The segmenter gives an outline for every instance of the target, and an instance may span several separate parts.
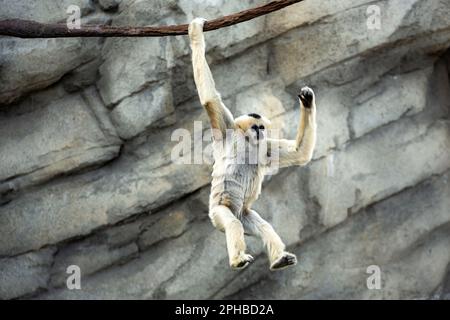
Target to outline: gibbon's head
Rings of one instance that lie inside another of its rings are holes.
[[[254,113],[249,114],[240,116],[235,119],[235,124],[238,130],[241,130],[247,140],[252,142],[253,144],[257,144],[267,138],[268,131],[270,127],[271,123],[267,118],[258,114]]]

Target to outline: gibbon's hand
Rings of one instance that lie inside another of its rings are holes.
[[[207,20],[204,18],[198,17],[194,19],[193,19],[189,25],[188,29],[188,33],[191,40],[192,41],[198,40],[200,39],[196,39],[198,35],[202,34],[204,25]]]
[[[314,93],[312,89],[306,86],[302,88],[298,97],[300,100],[304,108],[309,109],[311,109],[314,98]]]
[[[191,22],[201,25],[203,27],[204,25],[207,21],[208,20],[202,17],[197,17]]]

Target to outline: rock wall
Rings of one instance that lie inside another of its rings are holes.
[[[271,223],[299,259],[297,267],[271,274],[268,263],[259,239],[249,238],[249,249],[258,259],[242,273],[228,268],[224,235],[212,227],[207,216],[211,165],[182,165],[171,162],[172,132],[179,127],[192,131],[194,120],[207,121],[197,97],[192,76],[187,37],[84,39],[45,39],[29,40],[0,37],[0,298],[75,299],[132,299],[224,298],[299,299],[322,298],[370,299],[450,298],[450,92],[449,88],[450,6],[447,0],[321,1],[308,0],[272,14],[228,28],[207,33],[208,59],[225,102],[236,115],[256,111],[271,118],[275,127],[283,127],[284,137],[294,137],[299,113],[294,93],[306,83],[316,90],[318,110],[318,142],[313,161],[306,167],[285,169],[265,182],[262,197],[254,207]],[[196,16],[213,18],[265,3],[261,0],[229,1],[96,0],[55,1],[0,0],[0,18],[24,18],[50,22],[64,22],[68,5],[77,4],[83,13],[82,22],[118,25],[156,25],[186,23]],[[66,267],[77,264],[81,269],[81,290],[68,290]],[[381,289],[369,290],[366,284],[370,265],[381,268]],[[380,9],[380,29],[368,27],[373,5]]]

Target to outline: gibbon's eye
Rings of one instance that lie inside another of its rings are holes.
[[[253,129],[254,131],[258,131],[259,129],[257,125],[254,125],[250,128]]]
[[[260,125],[259,128],[260,130],[264,130],[265,129],[264,125]]]

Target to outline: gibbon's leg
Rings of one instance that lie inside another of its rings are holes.
[[[262,218],[260,216],[255,210],[248,209],[247,212],[243,217],[243,222],[245,227],[251,234],[258,235],[263,241],[266,247],[270,263],[270,269],[273,271],[283,269],[291,265],[295,265],[297,263],[297,259],[295,255],[285,251],[285,245],[281,239],[270,224]]]
[[[214,226],[220,230],[225,231],[227,247],[229,258],[229,262],[232,269],[242,269],[248,266],[253,261],[253,257],[250,255],[245,253],[246,247],[244,236],[244,230],[242,224],[231,211],[227,206],[219,205],[212,208],[209,215]]]
[[[200,101],[206,110],[210,120],[211,126],[214,129],[218,129],[224,138],[226,128],[234,128],[234,120],[233,116],[223,103],[220,95],[216,90],[214,80],[205,56],[205,43],[203,31],[203,26],[206,19],[200,18],[196,18],[189,24],[189,34],[192,53],[192,59],[194,78]]]
[[[279,160],[279,167],[285,167],[295,165],[306,165],[312,158],[316,140],[316,111],[315,96],[313,90],[308,87],[303,87],[299,95],[300,105],[301,111],[299,125],[296,138],[295,140],[290,140],[282,139],[278,140],[272,139],[268,139],[272,146],[277,144],[279,152],[278,154]],[[276,142],[276,144],[272,144],[272,142]]]

